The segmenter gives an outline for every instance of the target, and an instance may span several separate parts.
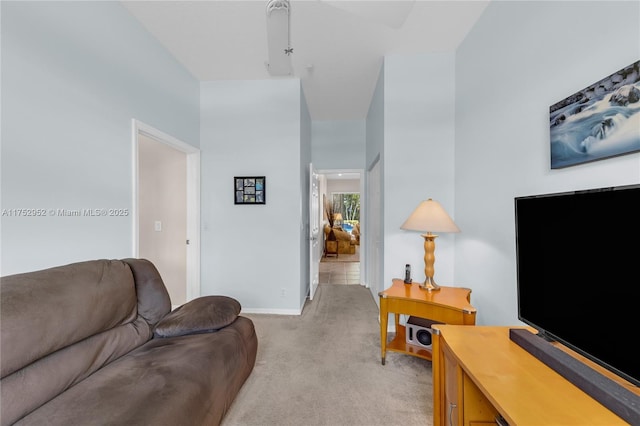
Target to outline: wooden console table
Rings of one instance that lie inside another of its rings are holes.
[[[426,348],[406,343],[406,336],[405,327],[399,323],[400,314],[410,315],[446,324],[469,325],[475,325],[476,310],[470,303],[471,290],[466,288],[452,287],[440,287],[440,290],[430,292],[421,288],[418,283],[406,284],[401,279],[394,279],[391,287],[379,293],[380,301],[380,321],[381,361],[384,366],[387,350],[408,354],[428,360],[432,360],[432,352]],[[395,313],[395,336],[393,340],[387,343],[387,336],[388,316],[390,312]]]
[[[509,339],[509,329],[526,327],[500,327],[486,326],[464,327],[452,325],[433,325],[433,365],[434,425],[493,425],[498,424],[521,425],[608,426],[629,424],[621,418],[547,366],[542,362]],[[558,347],[621,384],[633,392],[640,395],[640,388],[634,386],[566,348]],[[498,417],[503,423],[496,423]]]

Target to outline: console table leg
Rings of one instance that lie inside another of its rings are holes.
[[[380,297],[380,335],[381,343],[380,341],[381,353],[381,359],[382,365],[385,365],[386,350],[387,338],[388,310],[388,300],[384,297]]]

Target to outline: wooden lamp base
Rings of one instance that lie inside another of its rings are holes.
[[[424,238],[424,247],[425,253],[424,257],[425,267],[425,274],[426,278],[424,283],[420,284],[420,288],[424,289],[428,291],[436,291],[440,290],[440,286],[435,283],[433,276],[434,276],[435,250],[435,239],[438,236],[431,233],[432,232],[428,232],[422,235]]]

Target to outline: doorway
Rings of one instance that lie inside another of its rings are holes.
[[[364,224],[365,216],[364,185],[363,170],[357,169],[324,169],[317,172],[321,177],[320,182],[321,193],[326,197],[327,201],[333,202],[333,194],[359,194],[360,204],[357,219],[361,230]],[[349,271],[345,271],[346,284],[354,284],[353,279],[347,279],[357,273],[357,283],[366,286],[364,279],[364,271],[365,257],[362,242],[365,238],[363,235],[358,242],[356,254],[340,254],[336,257],[327,258],[323,257],[321,260],[321,268],[324,281],[320,282],[326,282],[330,266],[325,263],[343,263],[345,260],[349,262],[354,262],[357,264],[351,266]],[[353,227],[352,216],[342,215],[342,221],[347,220],[349,225],[347,227],[352,231]],[[334,268],[339,268],[341,274],[346,265],[338,265],[331,266]],[[324,232],[321,232],[323,239],[324,244]],[[324,223],[328,222],[325,216]],[[337,196],[341,199],[341,195]],[[325,262],[327,260],[332,262]]]
[[[199,179],[200,157],[199,150],[156,129],[133,119],[133,175],[134,179],[133,214],[133,249],[134,257],[147,259],[153,262],[160,273],[168,290],[173,306],[180,305],[199,296],[200,281],[199,200]]]

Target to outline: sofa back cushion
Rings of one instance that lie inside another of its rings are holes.
[[[137,301],[132,273],[127,264],[119,261],[100,260],[84,262],[6,277],[2,278],[1,323],[1,346],[2,350],[1,375],[3,377],[34,361],[65,347],[121,324],[132,322],[137,316]]]
[[[138,315],[144,319],[152,328],[171,310],[171,303],[169,294],[157,269],[150,260],[142,259],[129,258],[123,260],[130,268],[133,274],[137,296],[138,310]]]
[[[0,354],[2,425],[15,421],[106,365],[145,343],[152,337],[153,326],[170,310],[169,296],[155,267],[148,261],[136,259],[124,260],[95,260],[5,277],[1,280],[0,333]]]

